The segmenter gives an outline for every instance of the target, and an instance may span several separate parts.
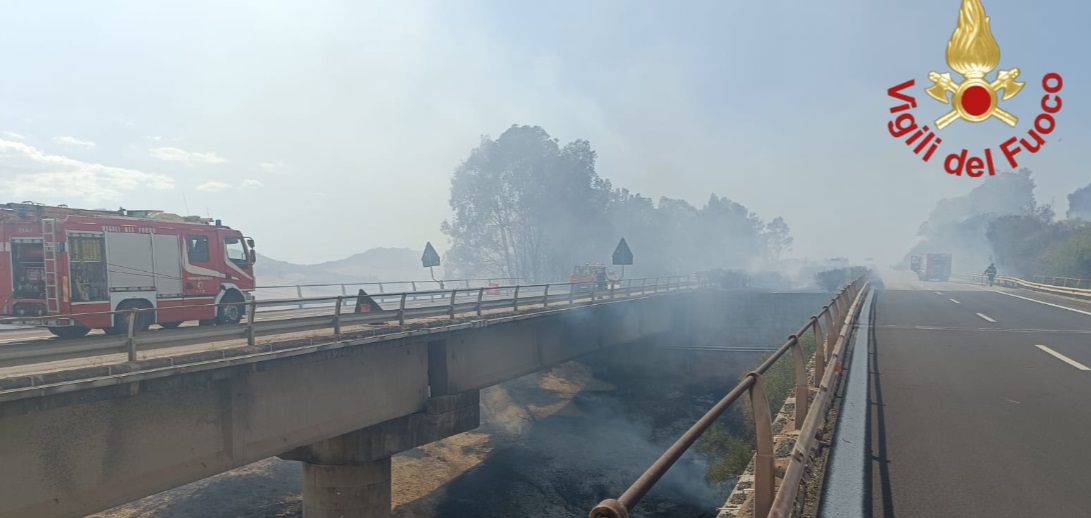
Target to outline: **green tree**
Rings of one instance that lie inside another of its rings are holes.
[[[794,240],[791,236],[789,227],[782,217],[778,216],[771,221],[766,225],[764,234],[766,242],[767,260],[769,263],[776,264],[780,259],[783,253],[791,250],[791,246]]]
[[[1066,217],[1070,219],[1082,219],[1087,221],[1091,221],[1091,184],[1088,185],[1074,191],[1067,196],[1069,207],[1066,213]]]
[[[455,276],[504,276],[539,281],[566,280],[574,265],[590,262],[607,262],[619,238],[625,237],[637,258],[628,275],[658,276],[687,274],[716,269],[748,270],[762,259],[777,258],[792,243],[787,223],[780,217],[766,224],[745,206],[712,194],[705,205],[698,208],[684,200],[662,197],[656,205],[651,199],[614,187],[595,171],[597,156],[588,141],[578,140],[562,146],[538,126],[512,126],[495,140],[485,137],[456,170],[452,179],[450,204],[455,216],[440,227],[453,243],[447,253],[447,270]]]
[[[1047,248],[1038,256],[1034,271],[1045,275],[1078,278],[1091,278],[1091,228],[1084,224],[1081,228],[1070,230],[1067,237],[1054,243]]]
[[[512,126],[494,141],[485,136],[481,143],[456,170],[452,180],[450,204],[455,213],[452,221],[444,221],[441,229],[454,242],[447,256],[452,268],[461,275],[485,274],[534,280],[556,280],[571,270],[572,264],[585,262],[594,255],[596,243],[607,229],[605,214],[610,192],[610,183],[598,177],[595,171],[596,154],[587,141],[576,141],[562,147],[540,127]]]
[[[1023,168],[1016,172],[1005,172],[987,180],[963,196],[940,200],[926,221],[921,224],[918,231],[921,241],[907,253],[903,260],[902,266],[908,266],[910,256],[926,253],[953,253],[953,268],[957,271],[974,271],[983,270],[991,255],[996,255],[986,234],[991,221],[1002,216],[1024,214],[1035,205],[1034,192],[1035,184],[1030,170]]]
[[[1060,227],[1052,224],[1053,212],[1049,206],[1032,205],[1023,214],[998,217],[989,224],[986,234],[995,255],[995,263],[1001,274],[1025,277],[1034,276],[1038,267],[1039,256],[1045,249],[1064,238]]]
[[[697,451],[705,455],[708,460],[705,477],[708,483],[722,487],[728,486],[738,478],[746,468],[752,458],[754,451],[753,440],[733,433],[723,423],[717,422],[710,427],[701,437],[696,445]]]

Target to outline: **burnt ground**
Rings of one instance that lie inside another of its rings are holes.
[[[589,367],[584,363],[570,362],[545,373],[535,374],[482,391],[483,419],[482,427],[396,456],[393,463],[394,515],[398,518],[481,518],[519,516],[584,516],[602,499],[618,496],[729,388],[727,383],[690,382],[681,376],[649,376],[647,372]],[[196,516],[249,518],[302,517],[300,468],[297,462],[270,459],[165,492],[93,516],[97,518],[179,518]],[[697,454],[686,454],[630,515],[636,518],[685,518],[714,517],[730,488],[710,488],[704,479],[705,461]],[[726,382],[734,383],[736,376],[725,376]]]

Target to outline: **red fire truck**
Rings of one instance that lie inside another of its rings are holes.
[[[621,279],[616,273],[607,271],[606,265],[600,264],[589,264],[574,266],[573,273],[570,277],[570,283],[574,284],[573,288],[581,292],[592,291],[596,284],[600,282],[599,279],[600,274],[604,274],[605,278],[602,282],[609,281],[611,284]],[[602,290],[608,289],[604,286]]]
[[[80,315],[145,307],[151,310],[137,313],[135,328],[141,332],[153,324],[172,329],[187,321],[199,321],[202,325],[237,324],[244,315],[255,284],[253,265],[255,257],[253,240],[217,221],[190,216],[184,217],[158,211],[114,211],[74,209],[63,206],[53,207],[28,202],[0,205],[0,317],[34,317],[19,323],[46,327],[62,339],[84,336],[92,329],[102,329],[109,334],[127,333],[129,315]]]

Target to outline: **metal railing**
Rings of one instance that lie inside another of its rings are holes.
[[[74,345],[64,350],[36,347],[14,352],[3,351],[1,364],[10,364],[28,360],[45,361],[77,358],[127,352],[129,361],[136,361],[139,349],[153,349],[240,339],[246,339],[247,345],[254,346],[256,337],[330,329],[339,341],[345,326],[397,322],[391,332],[404,331],[409,320],[440,317],[453,321],[460,315],[482,316],[484,312],[501,309],[511,312],[538,307],[547,309],[557,305],[571,305],[582,302],[593,303],[690,289],[700,286],[689,275],[619,281],[603,291],[597,283],[552,283],[395,293],[385,294],[397,300],[396,308],[347,313],[342,311],[346,304],[355,305],[357,295],[305,298],[304,302],[327,302],[332,314],[257,321],[254,316],[262,305],[280,306],[297,300],[253,300],[243,303],[195,304],[184,308],[206,308],[246,304],[245,321],[237,325],[186,327],[141,332],[136,324],[139,313],[154,312],[156,308],[135,308],[124,310],[45,316],[0,318],[0,324],[44,325],[48,322],[79,317],[114,315],[128,315],[126,335],[94,336],[62,341]],[[435,294],[438,304],[427,303],[414,306],[407,305],[412,295]],[[493,296],[488,294],[493,288],[511,296]]]
[[[338,291],[341,295],[350,296],[349,290],[355,291],[363,289],[379,300],[388,299],[387,295],[399,295],[404,292],[434,291],[458,288],[491,287],[522,284],[525,279],[509,278],[477,279],[421,280],[344,283],[277,285],[255,286],[253,294],[256,298],[262,298],[283,300],[292,297],[286,293],[294,293],[297,301],[294,306],[303,310],[306,304],[297,302],[305,298],[304,289],[313,292],[324,292],[319,295],[335,296]],[[421,296],[415,296],[410,300],[418,300]]]
[[[1069,287],[1078,289],[1084,287],[1087,289],[1091,289],[1091,279],[1060,277],[1054,277],[1038,275],[1034,275],[1031,282],[1042,284],[1046,284],[1047,282],[1052,286]]]
[[[754,516],[760,518],[776,517],[787,518],[791,512],[806,463],[814,446],[816,433],[824,420],[831,396],[831,388],[837,380],[841,369],[826,369],[830,364],[839,365],[870,276],[869,272],[845,287],[798,331],[776,350],[690,428],[618,498],[604,500],[590,511],[589,518],[627,518],[630,512],[674,464],[723,413],[745,393],[749,393],[755,425],[756,450],[754,458]],[[790,462],[777,492],[775,483],[772,420],[772,414],[763,381],[764,375],[783,355],[792,352],[795,370],[795,426],[800,432],[792,453]],[[813,331],[816,343],[813,365],[813,388],[808,378],[807,363],[799,337]],[[817,392],[813,401],[809,397],[812,390]]]
[[[1067,296],[1085,298],[1091,298],[1091,289],[1084,289],[1068,287],[1060,287],[1050,284],[1039,283],[1008,276],[996,276],[994,282],[998,285],[1015,288],[1019,288]],[[985,283],[985,276],[981,274],[965,274],[966,277],[976,282]]]

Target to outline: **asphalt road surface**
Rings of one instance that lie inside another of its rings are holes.
[[[1091,416],[1091,303],[1019,290],[992,288],[967,283],[885,279],[887,287],[879,292],[875,312],[875,340],[870,349],[870,427],[868,440],[871,462],[866,468],[871,517],[1004,517],[1091,516],[1091,450],[1087,449]]]

